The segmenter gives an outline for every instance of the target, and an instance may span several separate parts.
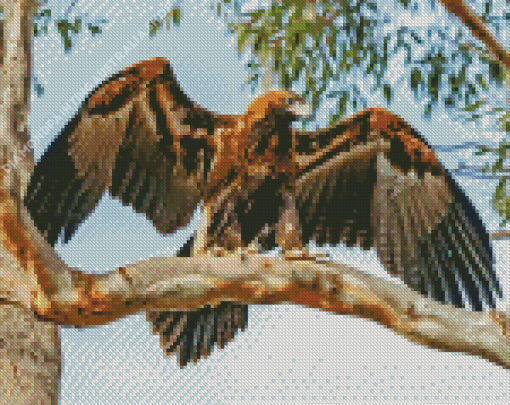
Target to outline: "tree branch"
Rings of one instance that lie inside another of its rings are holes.
[[[494,37],[476,15],[465,5],[463,1],[453,0],[439,0],[449,12],[456,16],[470,29],[474,36],[484,43],[492,54],[498,59],[501,64],[505,66],[508,72],[510,69],[510,57],[507,51],[501,46],[499,44]]]
[[[442,304],[426,298],[400,283],[381,279],[345,265],[302,260],[285,260],[267,257],[234,257],[229,258],[154,258],[121,269],[128,278],[129,286],[137,300],[146,299],[146,304],[164,308],[186,308],[191,309],[208,304],[214,304],[222,300],[230,300],[251,304],[276,304],[286,302],[317,308],[343,315],[353,315],[372,320],[415,342],[429,347],[452,352],[464,352],[481,357],[510,369],[510,317],[501,311],[473,312]]]
[[[3,191],[0,195],[0,231],[4,249],[14,256],[13,263],[20,262],[25,270],[24,280],[14,273],[16,288],[9,288],[9,280],[5,277],[6,267],[2,268],[2,296],[9,300],[34,309],[40,317],[65,325],[83,326],[103,324],[137,312],[149,309],[166,309],[185,310],[229,300],[251,304],[275,304],[287,302],[321,309],[338,314],[354,315],[375,321],[412,341],[429,347],[452,352],[463,352],[484,358],[505,368],[510,368],[510,324],[508,315],[500,311],[473,312],[444,305],[423,297],[400,283],[380,279],[344,265],[301,260],[287,260],[265,257],[195,258],[153,258],[133,264],[104,275],[88,274],[68,267],[36,231],[26,211],[15,216],[16,201],[8,201],[13,198]]]
[[[490,233],[491,238],[494,239],[506,239],[510,238],[510,230],[498,230],[500,231],[495,231]]]

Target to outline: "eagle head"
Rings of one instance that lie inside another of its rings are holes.
[[[254,148],[260,153],[269,147],[271,143],[279,146],[273,151],[278,154],[285,153],[292,148],[292,135],[291,126],[292,122],[300,119],[309,117],[311,113],[311,108],[304,98],[291,91],[270,91],[256,97],[254,101],[249,106],[245,116],[245,121],[244,128],[250,149]]]
[[[308,118],[311,113],[311,108],[304,98],[291,91],[270,91],[256,97],[248,108],[246,116],[248,117],[247,127],[253,127],[254,122],[266,121],[270,121],[271,118],[276,119],[276,118],[283,119],[290,122],[302,118]]]

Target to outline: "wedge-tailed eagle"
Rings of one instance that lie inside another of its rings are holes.
[[[48,148],[34,170],[25,201],[37,227],[52,245],[61,237],[65,243],[94,209],[106,191],[138,212],[146,214],[160,233],[169,234],[186,225],[199,204],[203,204],[205,218],[193,238],[181,249],[179,256],[237,254],[247,249],[262,251],[279,247],[287,258],[311,258],[304,247],[312,239],[319,245],[341,243],[366,249],[375,248],[382,263],[391,274],[398,275],[411,288],[440,302],[480,310],[484,307],[494,307],[497,296],[502,294],[494,269],[494,260],[487,232],[475,208],[420,135],[401,118],[383,109],[367,109],[333,126],[313,132],[301,132],[292,128],[292,122],[307,113],[305,100],[291,92],[268,92],[256,98],[244,115],[217,115],[193,103],[180,87],[168,62],[162,58],[154,58],[135,64],[106,80],[89,95],[77,113]],[[207,356],[217,343],[222,347],[247,323],[247,305],[224,302],[216,306],[188,312],[150,311],[148,315],[166,353],[179,353],[181,366]]]

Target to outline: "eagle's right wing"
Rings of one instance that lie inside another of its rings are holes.
[[[118,73],[102,84],[86,99],[80,110],[51,144],[34,170],[25,201],[37,227],[53,246],[61,235],[67,243],[82,221],[93,211],[106,190],[137,211],[147,215],[159,232],[169,233],[187,224],[197,205],[204,196],[205,184],[214,156],[213,136],[215,117],[209,112],[194,105],[183,92],[173,75],[169,64],[164,58],[154,58],[136,64]]]

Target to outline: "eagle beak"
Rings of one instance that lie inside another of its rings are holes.
[[[289,109],[295,117],[299,119],[308,118],[310,117],[312,113],[312,109],[311,105],[304,100],[295,100],[289,108]]]

